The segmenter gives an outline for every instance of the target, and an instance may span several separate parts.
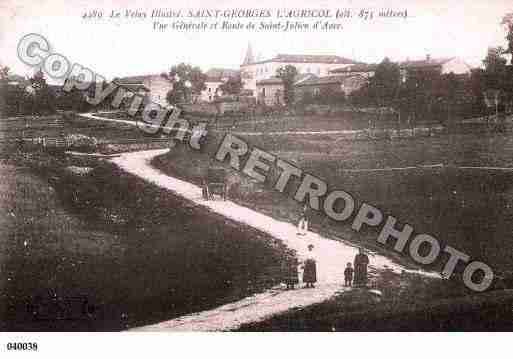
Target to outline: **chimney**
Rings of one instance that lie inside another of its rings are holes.
[[[428,62],[431,61],[431,56],[432,55],[428,54],[426,55],[426,59]]]

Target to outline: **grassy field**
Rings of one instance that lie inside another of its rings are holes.
[[[513,150],[513,140],[510,136],[469,133],[465,134],[448,134],[424,138],[370,141],[351,141],[341,140],[335,136],[253,136],[245,138],[251,145],[262,148],[296,164],[305,171],[324,179],[332,189],[336,188],[350,192],[357,200],[371,203],[399,220],[399,225],[406,223],[412,224],[417,233],[429,233],[437,237],[443,243],[450,244],[477,259],[484,260],[498,272],[513,270],[513,244],[510,240],[510,234],[513,230],[513,170],[463,169],[459,166],[478,166],[513,167],[513,161],[510,155]],[[231,173],[233,177],[230,198],[275,217],[296,222],[300,212],[300,205],[287,196],[267,189],[275,183],[271,181],[261,188],[239,174]],[[201,153],[177,149],[154,161],[155,165],[169,174],[199,183],[208,166],[209,159],[215,152],[219,138],[211,135],[207,148]],[[316,212],[312,218],[312,227],[319,231],[327,231],[357,243],[365,243],[377,249],[387,250],[375,245],[376,231],[368,231],[357,234],[350,229],[350,223],[336,223]],[[360,169],[376,169],[426,165],[443,164],[443,167],[400,170],[356,172]],[[432,269],[439,269],[442,263],[435,263]]]
[[[343,293],[325,302],[305,308],[296,308],[263,321],[242,326],[238,331],[286,331],[325,332],[342,331],[346,332],[357,331],[459,331],[511,331],[513,327],[511,320],[511,308],[513,304],[513,290],[488,292],[484,294],[455,297],[445,292],[446,287],[433,283],[413,283],[403,290],[398,291],[394,296],[380,298],[365,290],[355,290]],[[431,293],[429,299],[421,295],[426,293]]]
[[[22,156],[12,155],[2,166],[2,177],[7,179],[0,189],[3,198],[1,220],[5,227],[0,241],[2,273],[8,273],[1,280],[3,311],[2,329],[19,330],[116,330],[166,319],[189,312],[209,308],[259,291],[276,283],[279,277],[277,266],[284,248],[268,236],[205,212],[174,196],[124,173],[107,163],[95,160],[82,160],[33,153]],[[513,270],[513,243],[509,240],[513,228],[512,189],[513,171],[494,169],[462,169],[461,166],[513,167],[513,140],[509,135],[497,135],[475,129],[416,138],[350,141],[335,135],[266,135],[245,137],[248,142],[291,162],[328,182],[330,187],[348,191],[360,202],[365,201],[398,218],[400,224],[408,222],[419,232],[426,232],[488,264],[498,273]],[[300,213],[300,205],[286,195],[268,189],[274,182],[261,186],[236,172],[231,172],[229,198],[279,219],[296,222]],[[132,126],[98,121],[73,119],[62,126],[64,133],[80,133],[95,137],[103,144],[99,151],[110,152],[145,149],[154,136],[147,136]],[[207,145],[200,153],[179,145],[168,154],[154,160],[154,165],[171,175],[200,184],[223,133],[209,132]],[[89,300],[87,319],[35,321],[31,311],[35,297],[47,298],[83,296]],[[275,119],[224,126],[236,131],[355,129],[354,123],[336,118],[302,117],[297,123]],[[336,223],[315,212],[311,219],[313,229],[394,256],[390,248],[376,245],[376,231],[353,232],[349,223]],[[421,291],[426,300],[445,298],[446,285],[441,290],[427,284],[410,296],[417,299]],[[4,132],[17,135],[28,126],[18,118],[8,126],[2,122]],[[28,128],[51,136],[55,129],[30,120]],[[380,171],[357,171],[436,164],[443,167]],[[336,306],[316,307],[312,313],[335,310],[335,316],[347,303],[342,299]],[[68,166],[91,167],[90,171],[81,176],[69,171]],[[412,265],[408,258],[394,255],[403,264]],[[269,330],[283,324],[264,323]],[[306,317],[299,313],[296,324]],[[134,140],[133,144],[119,144],[126,140]],[[440,269],[440,263],[435,263],[432,269]]]
[[[327,131],[338,130],[357,130],[367,128],[369,124],[369,120],[374,119],[375,115],[360,113],[349,112],[340,114],[328,116],[312,115],[255,117],[254,119],[241,118],[235,117],[233,118],[227,117],[220,120],[221,128],[233,128],[234,124],[237,131],[299,131],[314,131],[323,130]],[[379,127],[395,127],[396,123],[390,119],[383,119],[377,123]]]
[[[401,223],[411,223],[418,232],[429,232],[445,243],[451,243],[476,258],[484,259],[497,270],[513,270],[513,253],[508,237],[513,219],[510,184],[513,172],[504,170],[468,169],[457,168],[463,166],[512,167],[513,139],[508,135],[495,134],[485,131],[481,125],[473,124],[458,128],[455,132],[438,134],[434,136],[385,140],[348,140],[339,135],[266,135],[242,137],[250,143],[296,164],[306,171],[326,180],[331,186],[351,192],[358,200],[369,202],[399,219]],[[345,113],[331,116],[259,117],[259,122],[239,116],[233,131],[255,130],[317,130],[354,129],[368,124],[369,114]],[[299,215],[299,205],[289,197],[270,192],[233,173],[232,197],[243,204],[279,218],[295,221]],[[155,139],[128,125],[76,119],[66,123],[66,132],[86,134],[98,138],[105,144],[101,151],[111,152],[138,149],[141,145],[108,145],[128,139],[143,142]],[[187,149],[172,151],[167,158],[154,162],[161,168],[170,173],[199,184],[223,131],[209,133],[207,147],[201,152],[192,152]],[[356,242],[364,241],[373,246],[375,233],[364,233],[356,236],[347,224],[334,223],[320,215],[314,215],[312,222],[314,228],[331,231]],[[357,172],[358,169],[375,169],[442,164],[442,168]],[[225,116],[220,123],[231,124],[230,116]],[[119,118],[119,113],[112,116]]]

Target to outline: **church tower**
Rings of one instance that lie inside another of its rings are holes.
[[[248,42],[248,46],[247,48],[245,57],[243,61],[242,65],[245,65],[253,63],[255,61],[251,45],[252,44]]]

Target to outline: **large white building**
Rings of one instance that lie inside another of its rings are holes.
[[[428,55],[422,60],[406,61],[399,64],[402,82],[405,82],[410,77],[414,76],[419,73],[429,71],[433,71],[442,75],[452,73],[456,75],[470,75],[471,71],[471,67],[459,57],[441,58],[433,58]]]
[[[292,65],[297,69],[299,74],[312,74],[318,77],[327,76],[332,69],[352,65],[357,63],[356,61],[338,56],[332,55],[300,55],[280,54],[267,60],[256,61],[253,55],[252,49],[249,45],[243,62],[240,67],[242,80],[244,89],[253,91],[253,96],[258,97],[257,88],[257,82],[264,80],[270,79],[276,76],[276,72],[281,66]]]

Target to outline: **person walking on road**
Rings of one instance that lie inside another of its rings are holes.
[[[303,275],[303,282],[306,283],[306,288],[314,288],[314,285],[317,281],[317,274],[316,261],[312,252],[314,247],[311,243],[308,246],[308,252],[307,257],[304,263],[303,270],[304,268]]]
[[[309,224],[307,210],[308,210],[307,205],[305,205],[300,216],[297,229],[297,235],[305,236],[307,233]]]
[[[353,284],[358,287],[365,286],[367,285],[367,279],[368,281],[367,275],[368,275],[367,271],[367,267],[369,263],[369,258],[365,253],[363,247],[359,247],[359,253],[355,256],[354,263],[354,280]]]

